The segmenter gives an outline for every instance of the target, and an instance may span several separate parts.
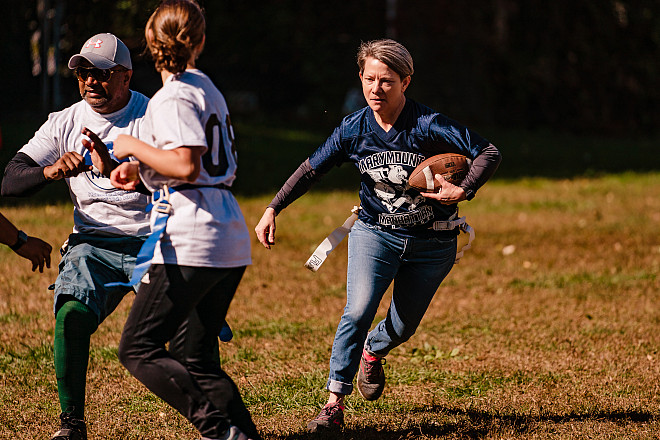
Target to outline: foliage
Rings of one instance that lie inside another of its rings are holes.
[[[660,1],[631,2],[626,0],[586,1],[497,0],[486,2],[423,1],[393,2],[370,0],[343,2],[341,7],[328,7],[328,3],[297,0],[266,0],[256,6],[250,2],[204,1],[208,24],[206,51],[200,59],[200,67],[210,74],[230,100],[230,107],[249,118],[298,120],[326,128],[336,124],[345,111],[343,105],[348,91],[358,85],[355,53],[360,41],[393,35],[412,51],[417,66],[409,96],[465,123],[491,124],[590,133],[624,134],[655,131],[660,122],[660,88],[655,87],[660,71],[657,55],[660,48]],[[143,47],[143,25],[158,1],[94,0],[83,2],[48,0],[65,4],[60,46],[62,67],[86,37],[100,31],[112,31],[125,40],[137,58],[134,87],[150,95],[160,86],[149,62],[138,59]],[[0,59],[4,80],[0,85],[2,120],[39,107],[41,79],[30,76],[29,45],[31,33],[39,27],[34,2],[18,2],[0,18],[0,22],[18,44],[2,45]],[[78,99],[68,69],[62,68],[62,93],[67,103]],[[388,21],[388,4],[396,4],[396,15]]]

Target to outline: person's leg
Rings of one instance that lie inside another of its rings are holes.
[[[403,249],[404,241],[370,227],[359,221],[353,227],[349,236],[347,282],[347,302],[334,339],[330,363],[330,370],[327,388],[330,393],[326,404],[321,411],[307,426],[308,431],[314,432],[343,426],[344,397],[353,391],[352,383],[358,368],[366,336],[375,316],[382,297],[391,283],[398,269],[400,255]]]
[[[54,362],[57,381],[61,412],[70,414],[74,418],[82,420],[84,416],[86,377],[89,355],[90,339],[92,334],[96,331],[98,324],[97,315],[86,306],[70,296],[60,307],[57,313],[54,336]]]
[[[216,408],[184,365],[165,349],[165,344],[174,337],[177,331],[199,302],[222,277],[217,275],[217,270],[205,268],[184,267],[173,265],[152,265],[148,272],[150,283],[141,285],[124,328],[119,347],[119,359],[129,372],[155,394],[183,415],[207,438],[219,438],[226,433],[230,426],[228,414]],[[224,316],[220,316],[218,320],[216,332],[220,330]]]
[[[73,234],[70,238],[68,247],[59,266],[59,275],[53,287],[55,292],[54,301],[55,322],[54,341],[54,361],[61,411],[61,432],[85,431],[84,417],[86,378],[90,346],[90,338],[104,318],[114,310],[126,293],[127,289],[119,289],[109,290],[104,287],[106,280],[124,278],[121,252],[117,252],[82,241],[79,234]],[[123,251],[126,247],[123,242],[117,248]],[[86,438],[86,434],[80,434],[80,438]]]
[[[414,334],[441,283],[453,267],[456,253],[456,239],[443,240],[439,239],[410,239],[403,255],[403,262],[394,280],[393,296],[386,318],[380,322],[369,334],[364,347],[368,353],[382,358],[394,348],[406,341]]]
[[[219,355],[218,333],[223,324],[230,303],[237,289],[246,267],[215,269],[226,273],[198,304],[178,330],[175,336],[170,342],[168,351],[183,364],[216,408],[228,414],[232,424],[236,426],[253,440],[261,438],[236,385],[221,367]]]
[[[334,393],[344,395],[351,394],[353,387],[352,382],[358,369],[360,358],[368,332],[383,296],[399,269],[401,255],[405,241],[369,227],[357,221],[349,236],[347,282],[347,303],[340,321],[333,344],[330,362],[330,371],[327,389]]]
[[[365,342],[358,373],[357,382],[358,391],[367,400],[373,401],[380,397],[385,387],[385,376],[383,366],[383,358],[395,347],[409,339],[415,332],[441,282],[453,267],[456,251],[456,240],[422,239],[406,239],[404,251],[402,255],[402,263],[394,280],[393,297],[386,317],[370,332]]]

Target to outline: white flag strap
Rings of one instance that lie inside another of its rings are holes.
[[[475,237],[475,233],[473,228],[468,224],[464,221],[459,227],[462,232],[469,234],[468,243],[463,246],[461,250],[457,252],[454,264],[457,264],[463,256],[465,251],[469,250],[471,248],[471,244]],[[464,217],[461,218],[464,220]]]
[[[355,206],[352,210],[352,215],[346,219],[342,226],[337,228],[327,237],[323,240],[306,262],[304,266],[314,272],[316,272],[324,262],[328,256],[349,233],[358,217],[360,206]],[[434,222],[432,229],[437,230],[452,230],[458,226],[462,232],[469,234],[468,241],[456,255],[455,264],[457,264],[467,250],[471,249],[471,244],[475,237],[474,229],[466,223],[465,216],[454,220]]]
[[[307,268],[315,272],[317,271],[329,255],[346,236],[350,231],[358,216],[359,207],[355,206],[352,210],[352,215],[346,219],[342,226],[335,229],[329,236],[325,238],[312,254],[304,265]]]

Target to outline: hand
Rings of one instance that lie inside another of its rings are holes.
[[[422,192],[421,195],[427,198],[432,199],[447,205],[455,204],[466,199],[465,191],[460,187],[453,184],[445,180],[443,176],[439,174],[435,174],[435,178],[439,185],[440,189],[438,193],[432,193]]]
[[[45,167],[43,171],[44,177],[48,180],[58,180],[65,178],[74,177],[81,173],[91,171],[93,167],[90,165],[85,165],[83,156],[76,152],[67,152],[52,165]]]
[[[130,162],[123,162],[113,170],[110,175],[110,180],[112,185],[117,188],[129,191],[135,191],[140,182],[139,171],[139,162],[132,161]]]
[[[115,141],[113,145],[113,152],[116,158],[123,159],[132,155],[133,155],[132,146],[134,143],[132,142],[136,140],[133,136],[122,134],[120,134]]]
[[[36,237],[28,237],[27,242],[20,247],[16,252],[19,255],[31,261],[32,263],[32,271],[34,272],[38,267],[40,273],[43,273],[44,265],[48,268],[50,268],[50,254],[52,250],[51,245]]]
[[[83,145],[90,153],[93,165],[106,177],[110,177],[110,172],[116,167],[117,162],[113,161],[108,151],[107,147],[95,133],[85,127],[82,131],[83,135],[87,136],[91,140],[85,139],[82,140]]]
[[[256,235],[260,242],[269,250],[275,243],[275,233],[276,227],[275,220],[276,214],[273,208],[268,207],[265,211],[261,219],[255,228]]]

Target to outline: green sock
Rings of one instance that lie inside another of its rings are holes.
[[[70,412],[74,418],[84,419],[84,413],[86,378],[89,355],[91,334],[98,328],[98,322],[96,314],[85,305],[76,300],[70,300],[61,306],[57,313],[54,338],[54,359],[60,404],[62,412]]]

